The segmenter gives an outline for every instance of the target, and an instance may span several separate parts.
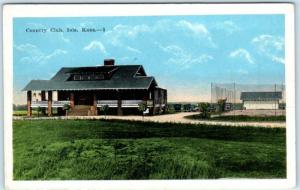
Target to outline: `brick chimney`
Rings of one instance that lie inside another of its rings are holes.
[[[113,59],[105,59],[104,62],[104,66],[114,66],[115,62],[115,60]]]

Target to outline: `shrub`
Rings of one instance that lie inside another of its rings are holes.
[[[199,105],[200,113],[201,111],[200,116],[202,118],[210,118],[209,110],[210,104],[208,103],[200,103]]]

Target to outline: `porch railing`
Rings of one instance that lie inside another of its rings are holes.
[[[70,101],[53,101],[52,106],[53,107],[63,107],[65,104],[70,105]]]
[[[132,107],[137,107],[140,106],[138,105],[144,101],[142,100],[121,100],[121,107],[125,107],[129,108]],[[97,107],[101,107],[105,105],[108,105],[110,107],[118,107],[118,100],[98,100],[97,103]],[[151,107],[153,105],[153,101],[149,100],[147,102],[148,107]]]
[[[140,106],[138,105],[144,101],[142,100],[121,100],[121,106],[127,108],[136,107]],[[118,100],[98,100],[97,103],[97,107],[101,107],[105,105],[107,105],[110,107],[118,107]],[[48,101],[32,101],[31,103],[31,107],[34,108],[40,107],[43,108],[48,107]],[[70,101],[52,101],[52,107],[57,108],[63,107],[66,104],[70,105]],[[153,101],[151,100],[149,100],[146,102],[148,107],[152,107],[153,105]],[[160,106],[164,107],[166,105],[164,104],[155,104],[155,107],[160,107]]]
[[[101,107],[105,105],[108,105],[110,107],[118,107],[118,101],[116,100],[98,100],[97,103],[97,107]]]
[[[48,107],[48,101],[32,101],[31,103],[31,107],[33,108],[42,107],[40,108],[47,107]],[[52,107],[56,107],[57,108],[62,107],[66,104],[70,105],[70,101],[52,101]]]
[[[44,107],[48,107],[48,101],[32,101],[31,103],[31,107],[33,108],[42,107],[40,108]]]
[[[122,100],[122,107],[138,107],[140,103],[144,102],[141,100]]]

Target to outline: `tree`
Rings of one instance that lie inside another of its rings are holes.
[[[105,115],[105,119],[106,119],[106,115],[108,110],[109,110],[109,105],[104,105],[101,107],[101,111],[103,111]]]
[[[41,111],[42,110],[40,106],[38,106],[37,109],[38,116],[39,118],[39,114]]]
[[[221,112],[225,111],[225,107],[227,99],[219,99],[217,103],[218,103],[219,109],[220,113]]]
[[[138,109],[141,113],[142,111],[143,121],[144,119],[144,112],[145,112],[147,108],[147,104],[144,102],[140,103],[138,105]]]
[[[201,113],[200,114],[202,118],[209,118],[210,117],[209,110],[210,104],[208,103],[199,103],[199,110]]]
[[[63,110],[65,110],[66,114],[66,118],[68,115],[68,110],[70,110],[70,105],[68,104],[64,104],[63,106]]]

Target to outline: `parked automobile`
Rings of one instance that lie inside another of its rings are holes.
[[[181,112],[182,106],[181,104],[174,104],[173,106],[175,111],[177,112]]]

